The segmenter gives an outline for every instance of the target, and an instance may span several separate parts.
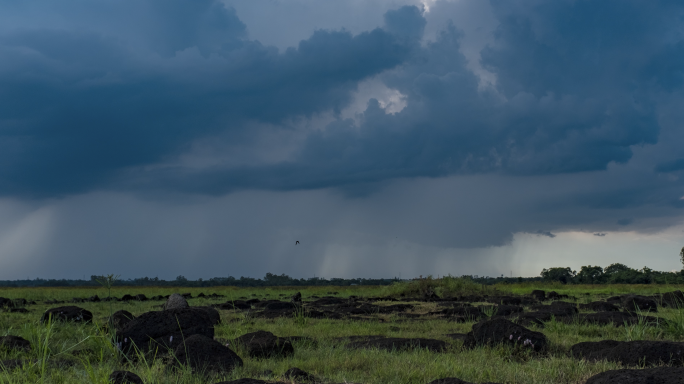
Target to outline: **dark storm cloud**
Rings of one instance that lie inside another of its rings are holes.
[[[531,233],[539,236],[543,236],[551,238],[555,238],[557,236],[549,231],[545,231],[539,230],[535,232],[531,232]]]
[[[352,36],[349,32],[318,30],[295,49],[281,52],[244,38],[245,28],[233,11],[214,1],[93,2],[66,2],[64,16],[85,24],[86,29],[57,27],[19,28],[4,31],[0,37],[0,53],[3,63],[0,69],[0,158],[0,193],[7,195],[42,196],[82,192],[109,185],[111,179],[129,167],[151,165],[180,154],[192,140],[223,131],[239,130],[242,123],[248,119],[276,122],[285,118],[341,109],[348,103],[358,81],[400,64],[416,44],[416,39],[378,29]],[[17,5],[17,17],[31,18],[31,11]]]
[[[394,178],[437,177],[458,174],[493,173],[515,175],[548,175],[604,170],[611,164],[629,163],[635,147],[657,143],[662,126],[658,119],[659,101],[681,91],[683,46],[679,24],[684,6],[676,2],[588,1],[527,2],[493,1],[491,5],[498,24],[493,42],[481,51],[481,66],[496,76],[495,87],[484,86],[470,68],[461,48],[463,32],[450,23],[430,43],[418,44],[427,24],[418,7],[405,7],[385,12],[384,27],[354,35],[344,31],[318,30],[296,47],[281,52],[249,38],[248,29],[234,10],[214,1],[178,1],[69,2],[47,5],[40,11],[18,3],[7,7],[18,24],[7,23],[0,31],[0,193],[5,195],[44,196],[85,192],[96,189],[146,189],[218,194],[244,189],[296,190],[333,187],[354,191]],[[236,147],[264,133],[250,128],[252,122],[271,124],[273,130],[288,130],[286,122],[328,113],[335,121],[305,132],[289,159],[274,162],[189,167],[178,160],[197,140],[218,137]],[[398,113],[389,113],[373,98],[357,119],[343,119],[339,113],[348,106],[359,82],[373,77],[405,96],[406,107]],[[629,191],[603,190],[570,197],[578,205],[614,208],[633,206],[654,200],[651,190],[630,187]],[[678,170],[677,155],[656,168],[660,173]]]

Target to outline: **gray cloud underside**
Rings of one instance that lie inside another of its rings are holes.
[[[437,27],[426,22],[437,17],[410,6],[386,11],[380,27],[364,30],[318,29],[289,49],[278,49],[253,39],[237,11],[216,1],[69,1],[31,6],[22,2],[0,5],[0,152],[0,195],[18,199],[62,197],[99,191],[133,192],[140,195],[191,194],[218,197],[247,190],[290,191],[333,189],[348,199],[372,197],[397,180],[486,177],[461,198],[473,202],[495,187],[502,205],[479,201],[461,225],[396,230],[412,242],[453,247],[477,247],[506,244],[516,232],[552,234],[562,230],[615,231],[636,228],[646,231],[679,221],[683,202],[681,141],[684,46],[681,24],[684,8],[680,2],[602,1],[491,1],[489,7],[496,26],[486,45],[473,54],[459,25],[445,20]],[[405,96],[405,109],[389,114],[380,101],[372,98],[352,119],[343,113],[353,102],[360,83],[375,81]],[[439,1],[432,6],[432,14],[449,15],[455,5]],[[425,212],[440,213],[441,206],[424,203]],[[475,232],[466,230],[472,220],[482,221]],[[539,193],[518,185],[529,180]],[[365,217],[377,229],[388,225]],[[483,73],[495,80],[492,84],[482,81]],[[376,214],[391,218],[390,209]]]

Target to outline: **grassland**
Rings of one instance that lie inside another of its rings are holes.
[[[552,345],[548,353],[538,356],[522,354],[505,347],[462,349],[460,340],[454,340],[444,335],[469,332],[474,322],[457,323],[429,316],[417,322],[392,315],[375,314],[362,321],[299,318],[255,319],[246,312],[221,311],[222,323],[215,328],[215,338],[227,341],[250,331],[267,330],[279,336],[304,336],[316,340],[294,342],[295,354],[289,358],[255,360],[236,350],[244,359],[244,366],[222,376],[202,376],[183,370],[169,369],[162,360],[144,360],[132,363],[121,358],[111,343],[111,336],[100,330],[110,312],[110,302],[74,304],[93,312],[93,324],[58,323],[47,325],[39,323],[42,312],[57,305],[43,304],[48,299],[65,301],[97,295],[107,297],[105,288],[12,288],[0,290],[0,297],[23,298],[38,303],[28,307],[29,313],[0,313],[0,335],[17,335],[30,340],[33,347],[31,351],[0,350],[0,360],[27,359],[33,362],[17,370],[0,370],[0,383],[108,383],[108,376],[113,370],[124,369],[136,373],[147,383],[213,383],[247,377],[288,382],[280,376],[288,368],[297,367],[331,383],[373,383],[423,384],[442,377],[456,377],[470,382],[527,383],[583,383],[592,375],[607,370],[620,368],[619,364],[606,362],[593,363],[571,358],[568,353],[570,346],[581,341],[618,340],[684,340],[684,309],[661,309],[656,316],[670,320],[667,326],[648,327],[638,324],[628,327],[602,326],[551,321],[542,330]],[[143,293],[148,296],[190,292],[193,296],[216,293],[226,297],[215,299],[196,298],[188,300],[191,306],[207,305],[245,298],[273,299],[286,298],[299,291],[305,301],[313,296],[324,296],[335,290],[338,297],[359,296],[365,297],[409,294],[424,285],[431,285],[437,294],[459,291],[516,294],[528,294],[534,289],[550,290],[577,297],[580,303],[626,293],[650,294],[683,289],[679,286],[520,284],[482,287],[453,278],[449,281],[422,281],[382,287],[240,288],[158,288],[116,287],[112,289],[112,296]],[[442,353],[417,350],[398,352],[344,348],[336,338],[353,335],[375,335],[440,339],[449,342],[449,349]],[[136,315],[153,310],[159,301],[112,302],[112,311],[124,309]],[[436,303],[415,302],[414,314],[424,314],[436,309]]]

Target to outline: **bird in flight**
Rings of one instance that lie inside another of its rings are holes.
[[[297,240],[295,245],[298,245],[299,244],[299,240],[298,242]]]

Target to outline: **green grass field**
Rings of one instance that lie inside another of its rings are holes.
[[[109,302],[47,305],[41,301],[52,299],[68,301],[75,297],[84,298],[94,295],[108,296],[105,288],[12,288],[0,290],[0,297],[33,299],[39,304],[29,306],[29,313],[0,312],[0,336],[15,335],[29,339],[33,347],[31,351],[14,351],[0,348],[0,360],[27,359],[31,363],[13,370],[0,370],[0,383],[108,383],[108,375],[115,370],[124,369],[136,373],[147,383],[213,383],[247,377],[286,382],[280,375],[289,368],[298,367],[330,383],[372,383],[423,384],[439,378],[456,377],[470,382],[527,383],[583,383],[592,375],[607,370],[621,368],[618,364],[606,362],[591,363],[569,357],[568,350],[574,344],[582,341],[617,340],[684,340],[684,309],[661,309],[656,316],[670,320],[667,326],[647,327],[638,324],[630,327],[601,326],[551,321],[542,329],[534,329],[544,333],[552,344],[549,352],[539,356],[521,354],[505,347],[461,349],[461,341],[449,339],[446,334],[468,332],[474,323],[457,323],[438,318],[411,321],[394,315],[373,315],[362,321],[297,318],[257,319],[239,311],[221,311],[222,323],[215,328],[215,338],[229,340],[248,332],[265,329],[279,336],[304,336],[316,339],[315,343],[304,341],[294,343],[295,353],[290,358],[256,360],[244,355],[244,351],[236,350],[244,360],[244,366],[226,375],[208,377],[181,370],[170,369],[161,359],[131,363],[121,359],[107,334],[99,331],[110,312]],[[166,288],[116,287],[111,290],[113,296],[142,293],[149,297],[174,293],[210,294],[215,293],[226,296],[218,299],[189,299],[190,306],[207,305],[245,298],[287,299],[298,290],[305,301],[312,296],[323,296],[335,290],[340,298],[353,295],[365,297],[395,295],[413,291],[417,282],[386,287],[233,288]],[[552,290],[577,297],[579,303],[626,293],[650,294],[682,289],[682,286],[628,285],[599,285],[521,284],[483,287],[454,279],[443,284],[435,280],[433,284],[438,294],[461,291],[490,293],[494,290],[507,294],[528,294],[534,289]],[[344,348],[335,338],[352,335],[376,335],[440,339],[449,342],[449,350],[441,353],[419,350],[396,352]],[[93,324],[58,323],[47,325],[39,323],[42,312],[58,305],[76,305],[91,311],[94,316]],[[132,302],[112,302],[112,311],[124,309],[136,315],[159,309],[160,301]],[[436,309],[436,303],[416,303],[415,313],[427,313]]]

